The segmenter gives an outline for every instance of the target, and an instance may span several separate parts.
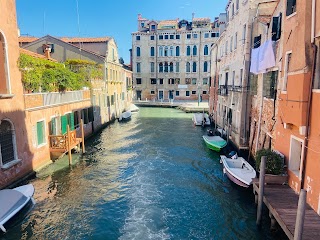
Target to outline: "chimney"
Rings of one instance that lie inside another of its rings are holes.
[[[50,56],[51,50],[51,46],[47,44],[43,44],[43,48],[44,54],[47,59],[48,59],[52,58]]]
[[[139,21],[142,17],[142,15],[140,14],[138,14],[138,19]]]

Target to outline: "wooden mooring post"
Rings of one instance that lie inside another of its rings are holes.
[[[71,126],[67,125],[67,140],[68,138],[67,144],[68,152],[69,166],[73,165],[72,164],[72,160],[71,147],[71,138],[70,131],[70,127]]]
[[[259,227],[261,226],[262,214],[263,201],[264,189],[265,172],[266,162],[266,158],[267,157],[263,156],[261,158],[260,168],[259,185],[258,203],[257,210],[257,218],[256,223]]]
[[[82,145],[82,154],[86,153],[85,152],[85,148],[84,135],[85,137],[84,130],[83,121],[82,118],[80,123],[81,127],[81,131]]]
[[[305,214],[306,204],[306,197],[307,193],[306,190],[302,189],[301,190],[299,196],[298,206],[296,219],[294,235],[294,240],[301,240],[302,238],[304,223]]]

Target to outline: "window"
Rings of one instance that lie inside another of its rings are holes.
[[[168,72],[169,67],[168,62],[165,62],[164,67],[164,72]]]
[[[279,40],[281,37],[281,27],[282,13],[280,13],[278,17],[273,17],[272,26],[272,40],[275,41]]]
[[[175,84],[180,84],[180,78],[175,78]]]
[[[260,47],[261,43],[261,34],[255,37],[254,38],[254,44],[253,48],[257,48]]]
[[[50,122],[49,123],[49,134],[52,135],[58,135],[59,132],[58,127],[58,119],[60,118],[56,117],[52,117]]]
[[[296,12],[296,0],[287,0],[287,3],[286,16],[290,16],[292,14]]]
[[[265,73],[263,76],[263,96],[267,98],[275,99],[276,95],[276,91],[278,75],[278,71],[270,71],[272,72]]]
[[[163,47],[161,45],[159,48],[159,56],[163,56]]]
[[[179,91],[176,91],[176,96],[179,96]]]
[[[174,53],[174,47],[172,45],[170,48],[170,54],[168,55],[173,56],[174,56],[173,51]]]
[[[159,40],[163,40],[163,35],[159,35]]]
[[[191,54],[191,47],[189,46],[187,46],[187,56],[190,56]]]
[[[196,85],[197,83],[197,78],[192,78],[192,85]]]
[[[165,39],[168,39],[170,37],[167,35],[165,35]]]
[[[250,73],[250,91],[251,95],[257,95],[257,89],[258,75],[257,75]]]
[[[196,56],[197,54],[197,46],[195,44],[193,47],[193,56]]]
[[[150,93],[150,94],[154,95],[152,94],[155,94],[155,91],[153,90],[151,90]]]
[[[163,67],[163,63],[159,63],[159,72],[163,72],[164,68]]]
[[[190,64],[191,66],[190,62],[187,62],[186,65],[186,72],[190,73],[188,72],[190,72],[190,66],[191,68]]]
[[[94,120],[94,111],[93,107],[89,107],[91,108],[88,108],[88,118],[89,122],[93,122]]]
[[[192,95],[195,95],[196,93],[196,91],[192,91]]]
[[[174,39],[174,35],[170,35],[170,39]]]
[[[177,74],[180,70],[179,69],[179,62],[176,62],[176,67],[175,67]]]
[[[136,78],[136,84],[141,84],[142,83],[142,79],[140,78]]]
[[[176,56],[180,56],[180,47],[178,46],[176,46]]]
[[[208,83],[208,78],[203,78],[203,85],[207,85]]]
[[[176,35],[176,39],[180,39],[180,35]]]
[[[191,39],[191,34],[187,34],[187,39]]]
[[[173,65],[173,62],[170,62],[169,68],[169,72],[173,72],[173,67],[174,69]]]
[[[233,50],[233,37],[231,37],[230,42],[230,52],[234,51]]]
[[[206,60],[204,63],[204,67],[203,72],[208,72],[208,63]]]
[[[235,12],[234,11],[234,3],[232,3],[232,15],[233,17]]]
[[[225,54],[227,54],[228,50],[228,40],[225,45]]]
[[[209,33],[205,33],[204,36],[204,38],[209,38]]]
[[[186,96],[190,96],[190,91],[186,91]]]
[[[168,47],[166,45],[164,48],[164,56],[168,56]]]
[[[288,72],[289,74],[290,66],[292,52],[290,51],[291,52],[287,52],[285,58],[284,74],[284,79],[283,86],[282,90],[285,91],[287,90]]]
[[[152,85],[157,83],[156,78],[152,78],[151,77],[150,82]]]
[[[150,40],[155,40],[155,36],[153,34],[151,37],[150,35]]]
[[[185,84],[191,84],[191,78],[186,78],[185,80]]]
[[[152,47],[150,49],[150,56],[155,56],[155,49],[156,48]]]
[[[198,63],[194,62],[193,63],[192,69],[194,69],[191,71],[196,72],[197,72],[197,64]]]
[[[39,123],[38,121],[36,125],[37,135],[37,146],[38,146],[42,145],[46,143],[45,136],[45,134],[44,121],[39,121]]]
[[[145,23],[143,21],[141,24],[141,27],[144,27],[145,25]]]
[[[173,85],[174,83],[174,78],[169,78],[168,81],[169,86],[170,84]]]
[[[138,73],[141,72],[141,64],[142,63],[138,62],[136,64],[136,70]]]
[[[6,43],[4,35],[0,32],[0,94],[6,94],[10,93],[11,90],[9,88],[10,84],[9,73],[9,66],[7,56],[7,43]]]
[[[0,166],[2,166],[12,161],[17,159],[16,144],[15,131],[12,124],[9,120],[1,120],[0,123],[0,147],[1,145],[0,152]]]
[[[151,29],[153,32],[156,28],[156,25],[151,25]],[[152,40],[154,40],[153,38]]]
[[[161,77],[159,80],[159,84],[162,85],[163,85],[163,79]]]
[[[208,54],[208,45],[205,45],[204,48],[204,55],[207,56]]]
[[[235,84],[235,71],[233,71],[232,78],[232,85],[234,88]]]
[[[83,123],[86,124],[90,123],[89,122],[89,120],[88,109],[82,109],[81,114],[81,118],[83,119]],[[111,105],[115,104],[114,103],[114,97],[112,94],[111,99]]]
[[[151,73],[155,72],[155,64],[156,63],[152,62],[150,64],[150,72],[153,72]]]
[[[79,112],[78,111],[74,111],[73,116],[74,114],[73,120],[74,118],[74,126],[75,128],[79,128],[80,127],[79,116]]]
[[[207,94],[207,91],[203,91],[203,94]]]
[[[290,146],[290,150],[288,167],[290,171],[291,171],[297,176],[300,178],[300,173],[303,156],[303,149],[304,147],[303,140],[295,137],[296,136],[291,135]]]
[[[240,69],[240,86],[242,86],[243,78],[243,69]]]
[[[197,39],[198,35],[195,33],[194,35],[193,33],[193,38],[196,39]]]
[[[242,44],[245,44],[246,38],[246,24],[243,25],[242,39]]]
[[[236,0],[236,10],[239,10],[239,0]]]
[[[140,36],[136,36],[136,40],[139,41],[140,40]]]
[[[136,56],[139,57],[140,57],[141,53],[140,51],[140,47],[137,47],[136,50]]]
[[[235,33],[234,44],[234,49],[237,49],[237,40],[238,42],[237,37],[237,33]]]

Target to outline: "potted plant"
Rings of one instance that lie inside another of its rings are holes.
[[[260,173],[260,167],[261,157],[265,155],[266,159],[265,183],[274,184],[285,184],[287,181],[287,175],[284,171],[284,158],[276,152],[275,152],[270,149],[261,149],[257,151],[255,159],[256,166],[256,170]]]

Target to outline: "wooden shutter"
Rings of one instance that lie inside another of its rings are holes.
[[[68,122],[67,115],[63,115],[62,117],[61,115],[61,133],[64,134],[67,132],[67,126]]]
[[[261,43],[261,34],[258,36],[254,37],[254,44],[253,48],[257,48],[260,47]]]
[[[69,114],[70,118],[70,124],[69,122],[70,127],[70,130],[74,130],[75,129],[74,118],[74,114],[72,113]]]
[[[42,145],[40,144],[44,143],[44,130],[43,121],[39,122],[37,122],[37,145]]]
[[[279,40],[281,36],[281,27],[282,17],[282,13],[279,13],[281,14],[277,17],[273,17],[272,26],[272,40],[275,41]]]

